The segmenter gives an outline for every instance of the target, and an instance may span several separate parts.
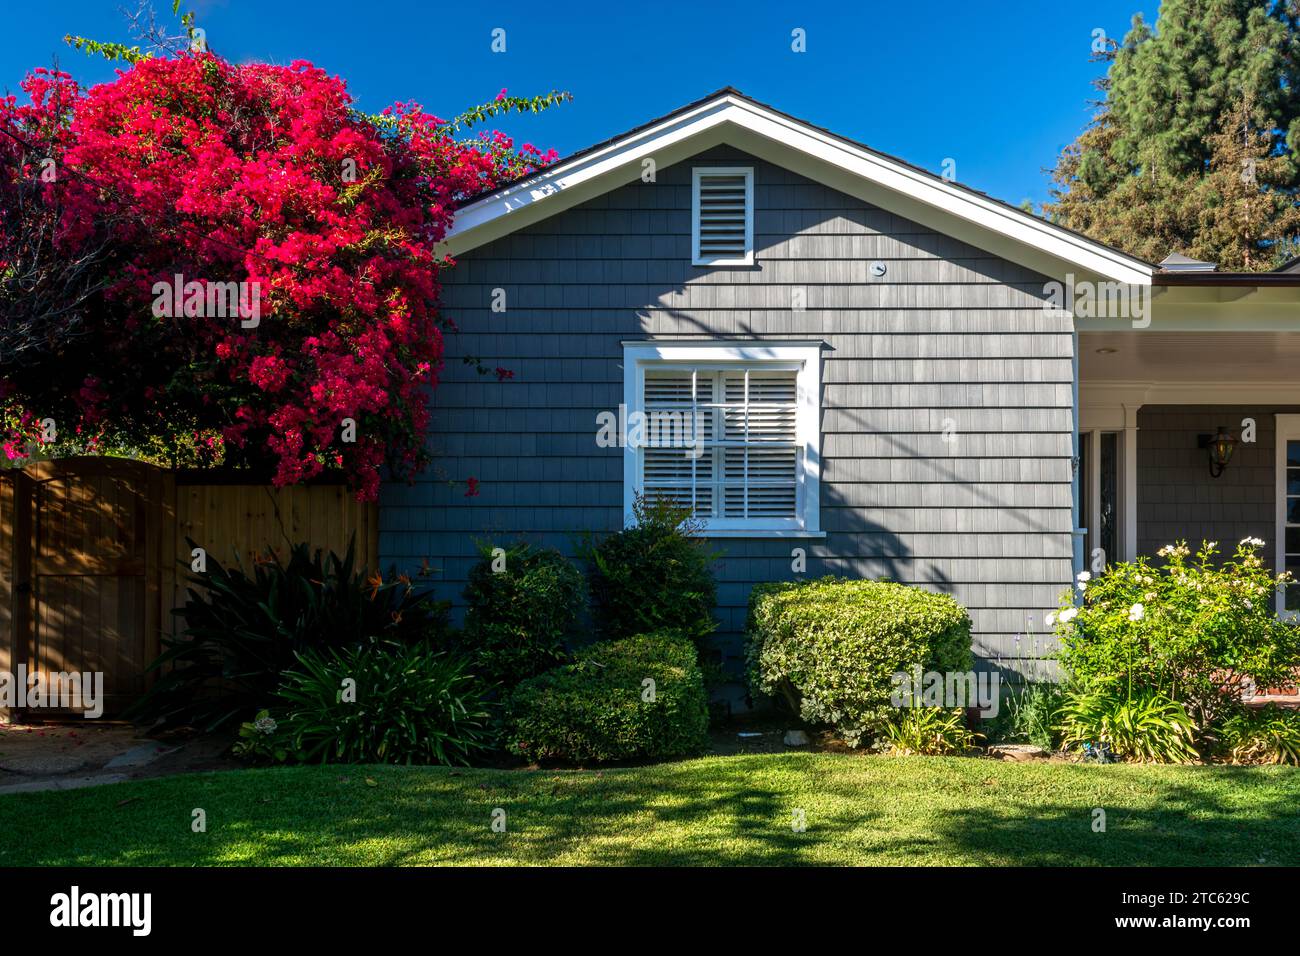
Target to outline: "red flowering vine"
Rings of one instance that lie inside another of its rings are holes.
[[[308,63],[235,65],[207,52],[139,60],[112,81],[83,91],[65,75],[36,73],[23,85],[32,102],[0,101],[0,160],[42,121],[58,126],[58,179],[48,200],[61,208],[58,242],[74,250],[112,223],[112,255],[105,284],[80,341],[26,367],[3,365],[4,448],[25,443],[33,416],[54,418],[66,430],[121,444],[159,443],[202,460],[269,466],[278,485],[308,480],[327,470],[344,470],[361,499],[375,498],[384,465],[394,477],[411,476],[427,463],[428,394],[442,369],[444,319],[439,308],[439,271],[448,264],[436,251],[460,199],[533,171],[555,158],[497,132],[464,139],[463,127],[506,111],[545,108],[565,98],[561,93],[526,101],[504,95],[448,123],[413,103],[399,103],[378,117],[357,113],[343,81]],[[31,174],[6,164],[1,179]],[[60,113],[48,107],[53,87],[60,92]],[[6,238],[0,224],[0,270]]]

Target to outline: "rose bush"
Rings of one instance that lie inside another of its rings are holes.
[[[1244,538],[1229,559],[1217,563],[1217,542],[1205,542],[1194,556],[1183,541],[1159,550],[1164,566],[1156,568],[1145,558],[1113,565],[1095,577],[1083,571],[1075,585],[1082,602],[1076,605],[1073,594],[1049,623],[1054,624],[1061,639],[1060,659],[1072,679],[1088,691],[1132,696],[1141,692],[1159,692],[1184,705],[1202,734],[1239,699],[1245,681],[1264,688],[1289,682],[1300,663],[1300,627],[1279,619],[1274,611],[1275,590],[1291,580],[1289,574],[1274,575],[1259,556],[1263,540]]]

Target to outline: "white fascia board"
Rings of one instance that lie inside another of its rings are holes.
[[[720,127],[729,108],[728,102],[720,99],[568,162],[562,162],[508,188],[489,195],[458,210],[452,227],[443,240],[449,254],[456,255],[641,177],[641,160],[652,157],[657,168],[670,165],[722,140]],[[698,142],[699,137],[713,130],[719,134]]]
[[[1150,285],[1153,268],[1114,250],[968,190],[934,178],[901,164],[743,101],[736,101],[738,124],[763,137],[780,142],[895,193],[1017,241],[1093,274],[1118,281],[1139,285]]]
[[[1042,256],[1090,275],[1137,285],[1150,285],[1153,269],[1149,265],[995,201],[937,179],[728,94],[577,159],[551,167],[536,176],[461,208],[443,244],[452,256],[461,253],[640,177],[642,159],[650,157],[660,169],[723,141],[752,152],[765,141],[786,148],[778,160],[768,148],[765,157],[798,171],[799,155],[818,161],[820,168],[810,173],[821,182],[828,167],[879,188],[872,195],[889,209],[889,194],[906,201],[907,215],[952,235],[954,230],[925,215],[925,209],[977,228],[954,237],[1002,254],[1007,244],[988,241],[999,238],[1041,254],[1030,259],[1039,270],[1058,278],[1065,270],[1046,266]],[[845,189],[843,181],[826,184]]]
[[[1085,418],[1091,410],[1124,406],[1138,407],[1149,404],[1172,405],[1237,405],[1260,404],[1293,405],[1300,404],[1300,384],[1293,382],[1256,382],[1224,383],[1196,381],[1114,381],[1086,379],[1080,383],[1081,404]]]

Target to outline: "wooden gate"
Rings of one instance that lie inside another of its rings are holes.
[[[138,696],[145,687],[145,668],[159,652],[160,586],[160,550],[163,528],[163,471],[150,465],[125,459],[79,458],[35,463],[13,477],[13,646],[16,662],[25,664],[29,672],[102,672],[104,713],[117,713]]]
[[[285,556],[289,544],[300,542],[342,553],[354,538],[358,565],[375,570],[378,564],[378,509],[374,503],[357,503],[342,484],[320,484],[276,489],[239,475],[172,471],[129,459],[82,457],[33,463],[22,469],[0,469],[0,671],[15,673],[19,665],[48,672],[103,672],[105,716],[117,715],[147,687],[146,670],[177,623],[172,611],[185,602],[191,539],[223,564],[240,559],[247,568],[270,548]],[[0,719],[8,715],[0,699]],[[34,716],[54,716],[46,708]]]

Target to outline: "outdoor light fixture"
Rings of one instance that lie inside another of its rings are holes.
[[[1197,437],[1199,447],[1208,449],[1210,473],[1212,477],[1216,478],[1222,475],[1231,458],[1237,442],[1223,427],[1219,426],[1216,434],[1212,436],[1203,434]]]

